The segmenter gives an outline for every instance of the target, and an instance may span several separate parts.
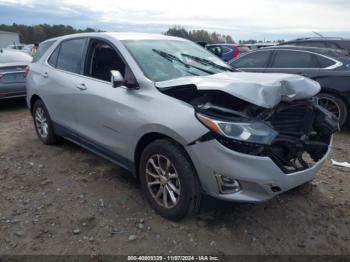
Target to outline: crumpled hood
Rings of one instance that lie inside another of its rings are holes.
[[[321,88],[317,82],[308,78],[302,76],[289,74],[271,73],[258,73],[236,72],[227,72],[218,74],[206,76],[188,76],[166,81],[156,82],[156,87],[160,89],[165,89],[170,87],[194,84],[198,90],[220,90],[241,99],[256,105],[266,108],[272,108],[282,101],[289,101],[309,98],[314,96],[320,92]]]

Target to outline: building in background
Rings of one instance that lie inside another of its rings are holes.
[[[19,35],[18,33],[12,32],[0,31],[0,48],[5,48],[9,46],[10,45],[19,45],[20,43]]]

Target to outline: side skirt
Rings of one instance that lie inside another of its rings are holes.
[[[115,164],[130,172],[136,177],[135,167],[134,169],[134,163],[130,160],[103,147],[88,139],[84,138],[60,124],[54,123],[54,130],[57,135],[62,137],[74,143],[95,154],[106,159]]]

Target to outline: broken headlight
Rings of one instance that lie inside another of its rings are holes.
[[[202,115],[197,113],[196,115],[200,122],[203,124],[213,132],[229,138],[241,141],[254,143],[270,145],[276,137],[279,134],[269,126],[263,122],[251,121],[239,121],[235,122],[231,121],[229,122],[221,120],[213,119],[207,116]]]

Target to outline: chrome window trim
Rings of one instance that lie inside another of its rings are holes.
[[[292,51],[309,53],[314,54],[314,55],[323,57],[330,60],[334,62],[334,64],[328,67],[321,68],[274,68],[270,67],[262,68],[238,68],[241,69],[250,69],[248,70],[258,69],[263,70],[261,69],[266,69],[271,70],[269,69],[278,70],[284,69],[286,70],[290,69],[295,70],[316,70],[320,69],[325,70],[330,70],[335,69],[343,65],[343,63],[337,60],[326,55],[321,54],[310,51],[305,50],[289,49],[267,49],[265,50],[257,50],[249,53],[245,55],[243,55],[236,60],[238,60],[249,54],[256,53],[254,52],[271,51],[277,51],[281,50],[284,51]]]

